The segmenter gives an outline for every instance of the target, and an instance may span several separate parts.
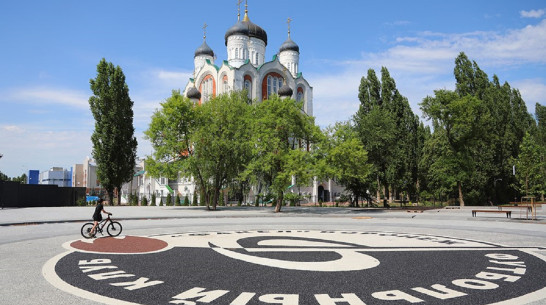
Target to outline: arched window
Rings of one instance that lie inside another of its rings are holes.
[[[239,50],[237,47],[235,50],[235,59],[238,59],[239,57]]]
[[[213,98],[214,94],[214,81],[211,75],[207,75],[204,79],[201,85],[202,98],[202,102],[206,102]]]
[[[223,79],[222,84],[223,86],[222,91],[223,89],[223,93],[228,93],[229,91],[228,81],[227,76],[224,76]]]
[[[257,51],[255,57],[256,57],[255,60],[256,65],[260,64],[259,63],[259,54]]]
[[[252,84],[251,79],[247,76],[245,76],[244,85],[244,89],[247,90],[247,96],[250,101],[252,98]]]
[[[267,95],[268,99],[272,94],[277,94],[279,89],[282,87],[283,79],[280,75],[276,74],[271,74],[267,76]]]
[[[297,92],[296,99],[298,102],[303,100],[304,98],[303,88],[302,87],[298,87]]]

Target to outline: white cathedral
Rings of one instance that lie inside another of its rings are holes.
[[[312,88],[299,70],[299,46],[290,37],[290,27],[288,31],[288,38],[280,47],[278,54],[274,55],[271,61],[266,61],[265,55],[267,43],[267,32],[249,20],[247,7],[241,21],[239,13],[237,22],[226,31],[225,38],[225,43],[227,51],[227,60],[223,61],[220,67],[215,64],[216,55],[206,42],[206,34],[202,45],[196,49],[194,59],[194,72],[184,91],[186,96],[201,103],[205,102],[219,94],[247,89],[249,99],[259,102],[268,99],[269,95],[276,94],[286,96],[298,101],[303,101],[303,111],[312,117],[313,109],[312,105],[313,93]],[[287,86],[283,88],[284,80]]]
[[[206,33],[202,45],[196,49],[194,59],[194,72],[185,88],[183,93],[195,103],[201,104],[220,94],[246,89],[249,99],[258,102],[265,100],[273,94],[303,102],[303,111],[311,117],[313,113],[313,89],[299,71],[299,47],[290,37],[290,19],[288,19],[288,37],[270,61],[266,61],[265,56],[267,41],[267,32],[249,20],[248,13],[248,8],[245,4],[245,12],[242,21],[238,12],[238,21],[226,31],[225,42],[227,53],[227,60],[223,61],[220,67],[215,64],[216,55],[206,42]],[[147,183],[147,176],[143,173],[137,185],[143,189],[137,192],[149,198],[151,193],[155,193],[158,198],[164,198],[168,192],[180,194],[182,198],[186,195],[191,199],[196,190],[196,185],[193,178],[180,178],[175,181],[168,181],[162,177],[160,180],[149,178]],[[307,202],[332,201],[345,190],[331,180],[322,182],[315,179],[310,186],[304,187],[292,188],[291,192],[299,193],[306,196]],[[244,202],[254,203],[254,188]]]

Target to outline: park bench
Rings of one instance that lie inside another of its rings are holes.
[[[477,212],[492,213],[505,213],[507,217],[507,218],[511,218],[511,212],[513,211],[499,210],[472,210],[472,216],[475,217]]]

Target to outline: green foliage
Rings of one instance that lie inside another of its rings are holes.
[[[172,95],[153,116],[149,128],[145,133],[146,137],[152,142],[154,153],[147,161],[151,174],[158,176],[176,177],[180,171],[184,177],[194,176],[203,192],[201,203],[214,210],[218,202],[220,189],[225,186],[242,172],[251,152],[249,123],[251,106],[247,105],[247,97],[241,92],[218,96],[198,107],[182,96],[179,91],[173,91]]]
[[[176,194],[174,205],[176,206],[180,206],[181,205],[181,201],[180,196],[177,192],[177,196]]]
[[[500,202],[507,202],[517,194],[515,189],[508,187],[515,184],[514,178],[511,174],[512,160],[519,155],[521,143],[526,131],[534,129],[534,124],[518,91],[511,88],[508,83],[501,85],[496,75],[490,82],[486,73],[479,68],[476,62],[471,62],[463,52],[456,59],[454,72],[457,82],[455,91],[443,90],[435,90],[435,97],[426,97],[420,105],[425,117],[431,119],[434,132],[424,143],[423,154],[419,164],[427,170],[420,173],[424,183],[422,189],[426,190],[436,198],[445,198],[456,193],[462,206],[467,200],[474,204],[481,204],[489,201]]]
[[[121,189],[122,184],[132,180],[136,156],[137,141],[134,135],[132,101],[129,96],[128,89],[122,69],[108,62],[103,58],[97,66],[97,77],[90,80],[90,85],[93,95],[89,99],[90,108],[95,120],[95,128],[91,137],[93,145],[92,154],[97,164],[97,177],[101,184],[107,191],[111,202],[113,199],[113,188]]]
[[[519,184],[520,191],[527,196],[532,195],[544,195],[545,185],[545,178],[543,169],[545,168],[544,160],[542,157],[541,148],[535,138],[528,133],[526,134],[521,145],[521,151],[515,163],[516,169],[516,178]]]
[[[218,201],[218,205],[221,206],[225,206],[224,193],[222,192],[220,192],[219,200]]]
[[[148,206],[148,201],[147,197],[143,197],[141,203],[142,206]]]
[[[133,206],[138,206],[138,196],[135,194],[130,194],[130,205]]]
[[[304,196],[296,193],[288,192],[284,195],[284,200],[289,203],[289,206],[294,206],[298,205],[299,202],[304,199]]]
[[[21,184],[27,184],[27,179],[28,181],[27,175],[23,173],[21,176],[15,177],[10,178],[5,174],[0,171],[0,181],[9,181],[18,182]]]
[[[157,205],[157,199],[155,193],[153,193],[151,197],[151,205],[153,206]]]
[[[354,118],[355,127],[364,148],[368,153],[368,160],[373,165],[369,180],[366,184],[354,189],[361,188],[360,194],[366,189],[376,191],[376,197],[381,198],[380,192],[383,188],[387,197],[387,191],[391,192],[391,198],[404,191],[409,192],[415,192],[418,184],[418,164],[417,159],[420,154],[418,138],[419,120],[412,112],[407,99],[399,93],[394,80],[384,66],[381,70],[381,82],[373,69],[369,69],[367,76],[362,78],[359,90],[360,107]]]
[[[86,199],[85,197],[81,197],[83,198],[79,198],[76,202],[76,205],[79,206],[86,206],[87,204]]]
[[[165,205],[168,206],[172,204],[172,198],[173,200],[171,193],[168,193],[166,199]]]
[[[184,200],[183,205],[185,206],[189,206],[190,204],[189,199],[187,193],[184,198]]]
[[[271,191],[277,199],[276,212],[281,210],[284,192],[291,183],[291,177],[295,176],[298,184],[307,184],[314,175],[314,160],[312,154],[303,147],[298,147],[300,143],[318,143],[322,135],[319,128],[314,123],[314,119],[301,111],[302,105],[290,99],[281,99],[276,95],[264,101],[256,106],[252,128],[252,152],[253,158],[248,165],[245,173],[245,177],[250,177],[252,182],[267,181]]]
[[[192,203],[193,206],[197,206],[198,204],[198,197],[197,192],[196,190],[193,194],[193,198]]]
[[[334,179],[338,183],[343,186],[349,191],[353,193],[355,199],[359,197],[365,196],[365,192],[369,183],[368,177],[372,170],[372,165],[368,163],[368,154],[363,145],[354,127],[348,123],[336,123],[335,126],[327,128],[324,132],[324,140],[317,146],[317,153],[320,154],[320,160],[318,166],[321,172],[321,176]]]

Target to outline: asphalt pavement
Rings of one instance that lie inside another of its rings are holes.
[[[219,207],[217,211],[208,211],[203,207],[107,207],[105,209],[123,224],[123,236],[132,236],[164,241],[171,245],[157,257],[163,262],[176,261],[185,256],[195,257],[195,261],[185,259],[185,264],[165,265],[166,271],[154,271],[159,265],[140,267],[151,282],[163,274],[207,265],[198,260],[230,256],[243,263],[216,266],[222,273],[233,272],[232,266],[241,266],[243,274],[250,274],[241,283],[253,284],[253,289],[237,291],[238,287],[220,279],[217,287],[212,285],[210,276],[205,273],[192,277],[191,286],[227,291],[209,304],[229,304],[236,299],[242,304],[329,304],[324,298],[333,299],[336,292],[328,285],[315,285],[311,294],[293,293],[305,288],[292,285],[290,280],[302,277],[297,283],[307,282],[310,278],[322,279],[301,271],[277,272],[266,283],[260,284],[261,260],[278,264],[279,254],[260,254],[261,258],[240,258],[242,252],[230,252],[232,246],[225,238],[217,239],[211,238],[209,242],[219,247],[197,246],[202,240],[190,238],[220,234],[242,234],[239,243],[274,244],[292,240],[300,242],[338,242],[347,234],[367,234],[365,240],[348,240],[344,246],[359,244],[359,251],[383,262],[380,266],[392,265],[398,262],[418,273],[423,287],[430,289],[432,284],[443,284],[442,277],[460,286],[471,285],[462,281],[464,260],[457,258],[456,272],[448,270],[452,259],[446,250],[434,256],[434,244],[409,251],[400,247],[404,240],[412,240],[408,247],[416,247],[414,241],[419,239],[444,243],[476,243],[469,246],[477,253],[492,246],[497,252],[486,254],[507,257],[516,250],[519,258],[526,258],[526,274],[518,281],[534,292],[517,297],[521,286],[510,286],[508,282],[485,298],[472,289],[455,287],[469,297],[454,297],[449,301],[439,301],[429,295],[418,294],[411,284],[398,284],[398,290],[406,299],[392,304],[409,304],[418,298],[432,304],[472,304],[477,300],[482,300],[474,304],[546,304],[546,212],[538,208],[536,218],[531,220],[523,209],[514,209],[510,220],[504,214],[482,213],[473,218],[471,210],[477,208],[417,210],[299,207],[283,207],[283,213],[274,213],[271,207]],[[150,293],[136,294],[117,294],[115,283],[95,282],[93,276],[75,272],[70,263],[78,265],[79,258],[70,255],[82,255],[84,261],[87,254],[72,251],[72,246],[82,238],[79,232],[82,223],[90,221],[95,207],[54,207],[47,208],[0,209],[0,304],[167,304],[169,300],[157,301],[152,291],[182,304],[192,292],[170,291],[166,288],[181,289],[166,277],[160,280],[166,284],[150,287]],[[351,291],[340,290],[344,298],[358,298],[366,304],[380,304],[381,299],[396,298],[398,293],[390,292],[389,280],[373,282],[375,291],[358,290],[360,285],[349,285]],[[123,277],[135,263],[134,256],[113,255],[108,257],[119,258],[118,266]],[[406,260],[413,256],[422,257],[435,265],[434,270],[416,268],[420,265],[408,265]],[[481,267],[478,263],[484,256],[476,258],[465,250],[461,257],[476,264],[472,270],[483,268],[500,268],[493,266]],[[305,260],[311,256],[306,255],[295,257],[290,252],[281,258],[285,260]],[[267,241],[273,237],[260,235],[273,232],[277,235],[287,234],[281,241]],[[394,272],[370,267],[370,272],[392,276]],[[391,246],[383,242],[392,241],[397,246],[392,255],[387,255]],[[52,269],[57,273],[54,280],[46,276]],[[273,284],[275,278],[286,278],[285,283]],[[322,260],[332,259],[330,254],[322,253]],[[438,276],[438,270],[447,269],[445,276]],[[92,283],[105,284],[108,290],[100,290],[100,286]],[[67,283],[78,288],[73,291],[65,287]],[[370,238],[371,234],[383,236],[377,240]],[[330,237],[323,238],[327,232],[335,232]],[[393,255],[397,253],[408,253],[412,256]],[[338,277],[326,275],[330,280]],[[323,292],[329,292],[331,296],[324,296]],[[278,291],[287,293],[275,296]],[[430,252],[419,255],[421,250]],[[92,286],[84,286],[90,281]]]

